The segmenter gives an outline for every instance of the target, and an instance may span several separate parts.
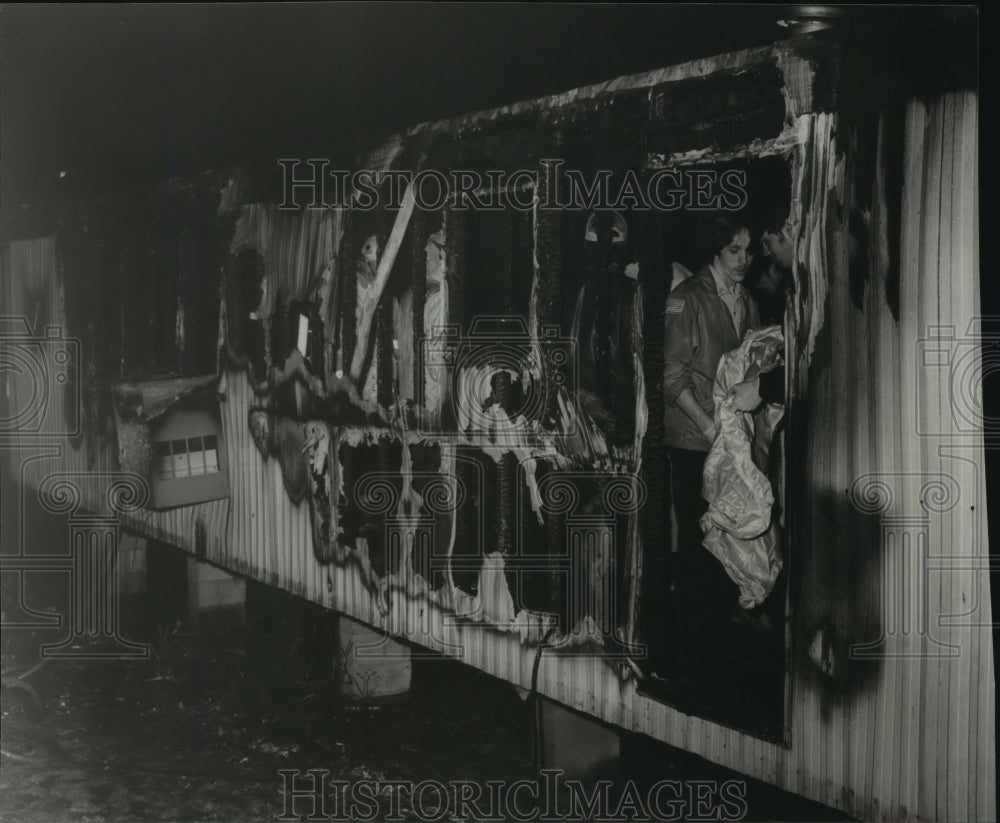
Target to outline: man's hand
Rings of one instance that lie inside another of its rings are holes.
[[[737,410],[745,412],[751,412],[760,406],[762,399],[759,393],[759,381],[757,377],[753,379],[739,383],[732,388],[730,392],[729,397],[733,405]]]
[[[709,441],[714,442],[717,431],[713,418],[702,409],[695,399],[691,389],[685,388],[677,398],[677,404]]]

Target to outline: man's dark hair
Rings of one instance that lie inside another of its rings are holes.
[[[729,212],[718,212],[707,216],[700,231],[699,249],[700,265],[707,265],[712,261],[716,254],[732,242],[735,236],[744,230],[748,231],[753,242],[754,233],[749,220],[741,215]]]
[[[790,216],[790,208],[788,204],[781,205],[772,207],[765,212],[761,224],[761,233],[779,234]]]

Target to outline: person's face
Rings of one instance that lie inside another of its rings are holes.
[[[791,269],[793,261],[794,242],[787,222],[778,232],[765,232],[762,237],[762,245],[766,253],[780,266],[787,269]]]
[[[741,229],[734,236],[729,243],[718,252],[713,262],[723,276],[733,283],[739,283],[744,280],[748,271],[751,257],[749,250],[750,236],[748,229]]]

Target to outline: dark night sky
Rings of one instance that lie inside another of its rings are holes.
[[[786,34],[775,22],[785,14],[781,6],[722,6],[490,4],[373,4],[3,6],[0,16],[3,199],[5,211],[19,203],[75,199],[207,169],[273,163],[279,156],[336,156],[338,146],[353,154],[409,124],[566,90],[580,85],[772,41]],[[869,12],[857,9],[848,25],[864,28]],[[906,20],[919,18],[919,9],[910,8]]]

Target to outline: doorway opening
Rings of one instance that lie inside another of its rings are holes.
[[[643,512],[644,545],[637,628],[648,649],[639,690],[682,711],[774,741],[786,742],[788,731],[786,704],[789,659],[788,570],[793,550],[785,526],[785,360],[778,355],[766,363],[770,376],[755,383],[753,367],[734,378],[716,372],[718,361],[758,330],[772,327],[769,340],[783,341],[786,298],[792,282],[790,264],[779,241],[791,248],[791,169],[786,158],[774,157],[697,167],[699,172],[738,172],[745,185],[745,203],[738,212],[712,213],[679,210],[651,215],[661,261],[655,276],[645,275],[643,347],[649,423],[643,443],[643,477],[650,499],[665,502]],[[718,461],[718,441],[734,442],[732,425],[715,414],[714,390],[749,378],[763,395],[745,421],[751,422],[734,462]],[[721,510],[731,516],[762,524],[763,531],[747,538],[747,523],[729,522],[720,530]],[[743,495],[747,466],[760,481],[751,503]],[[714,442],[716,446],[705,483],[705,465]],[[689,406],[694,399],[704,415]],[[731,254],[729,268],[722,251]]]

